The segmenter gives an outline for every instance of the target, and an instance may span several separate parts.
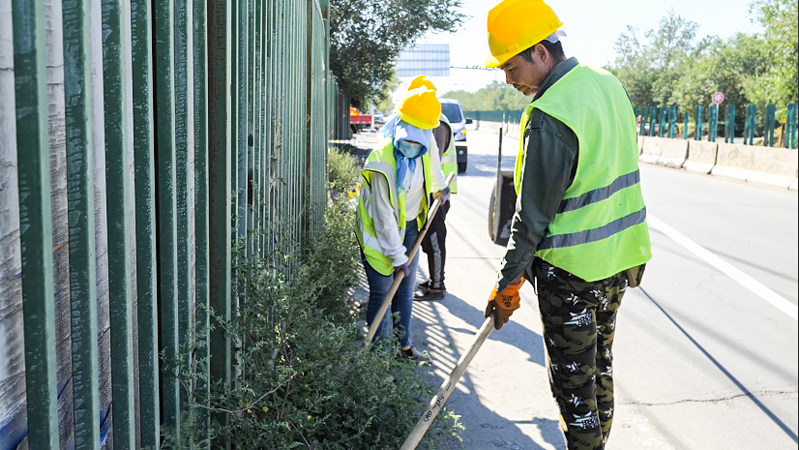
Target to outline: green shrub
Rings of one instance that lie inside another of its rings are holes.
[[[302,257],[280,246],[266,259],[243,259],[243,244],[239,248],[235,277],[237,291],[233,298],[239,298],[238,315],[231,321],[217,320],[230,336],[235,348],[234,371],[236,377],[232,387],[213,385],[210,411],[196,396],[182,422],[180,441],[166,430],[164,448],[194,448],[207,427],[196,420],[204,413],[210,413],[213,419],[207,439],[229,441],[235,448],[258,449],[372,449],[399,448],[425,409],[434,392],[433,387],[423,379],[421,371],[428,370],[414,362],[398,358],[399,349],[374,346],[366,352],[357,347],[363,336],[348,308],[346,288],[355,282],[361,269],[357,246],[353,234],[353,210],[345,197],[329,203],[324,226]],[[457,439],[462,426],[451,411],[443,410],[427,434],[435,436],[450,434]],[[174,364],[185,392],[201,380],[186,362],[184,355]],[[352,177],[355,158],[336,153],[338,172]],[[426,441],[428,447],[435,446],[436,438]],[[218,420],[220,416],[228,418],[224,424]],[[285,269],[293,266],[292,275]]]
[[[355,157],[345,151],[330,147],[328,154],[328,188],[332,191],[334,198],[338,192],[349,192],[354,191],[356,186],[360,179],[361,169],[361,165]]]

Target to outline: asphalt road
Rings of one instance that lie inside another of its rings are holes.
[[[616,395],[616,415],[608,449],[797,449],[798,322],[788,314],[797,302],[799,240],[797,194],[642,164],[642,183],[649,216],[654,255],[641,288],[629,290],[622,303],[614,348]],[[462,417],[464,447],[470,449],[565,449],[558,423],[558,413],[549,392],[537,299],[529,284],[522,289],[522,306],[503,329],[492,333],[446,404]],[[446,298],[441,302],[415,303],[413,336],[416,345],[432,354],[431,379],[439,383],[449,373],[483,321],[484,306],[505,249],[492,244],[487,233],[487,207],[495,176],[498,136],[474,131],[469,133],[468,172],[459,176],[459,193],[454,196],[448,218]],[[510,169],[518,147],[518,140],[505,139],[503,165]],[[763,295],[764,288],[775,295]]]

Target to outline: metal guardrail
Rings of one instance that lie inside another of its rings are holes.
[[[158,355],[163,352],[169,359],[184,351],[211,326],[210,307],[219,317],[230,318],[234,313],[232,245],[244,241],[250,257],[267,255],[277,245],[302,246],[322,225],[325,207],[327,141],[346,136],[346,100],[329,71],[329,30],[326,0],[102,0],[15,0],[0,0],[0,243],[0,406],[0,449],[15,448],[25,439],[30,448],[100,448],[110,434],[115,448],[159,448],[163,426],[179,430],[191,393],[206,403],[210,400],[210,384],[183,385]],[[230,338],[218,327],[187,365],[217,381],[232,382]],[[209,419],[207,414],[198,418],[202,429]]]

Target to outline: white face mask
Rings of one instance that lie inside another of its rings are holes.
[[[413,159],[417,157],[423,153],[425,149],[423,145],[415,142],[403,140],[399,140],[397,144],[397,148],[405,157],[409,159]]]

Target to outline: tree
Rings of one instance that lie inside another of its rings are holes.
[[[460,11],[462,0],[330,0],[330,37],[331,43],[330,66],[342,90],[348,95],[355,106],[360,106],[369,100],[382,101],[387,95],[385,87],[394,74],[394,66],[399,53],[428,31],[453,32],[463,21],[465,17]]]
[[[662,18],[658,30],[650,30],[643,34],[647,42],[641,42],[634,27],[628,25],[627,32],[621,34],[615,45],[617,56],[615,63],[608,68],[625,86],[634,104],[648,105],[651,101],[660,106],[667,104],[674,84],[680,77],[691,55],[701,50],[701,43],[698,47],[694,44],[698,24],[683,18],[671,10],[668,15]]]
[[[752,74],[746,77],[743,83],[744,90],[749,98],[757,104],[774,103],[780,107],[791,102],[796,102],[799,91],[798,61],[799,49],[799,26],[797,22],[798,7],[799,3],[795,0],[755,0],[750,6],[750,14],[754,15],[756,20],[762,24],[765,29],[765,33],[763,37],[764,52],[769,61],[768,67],[764,73]]]
[[[522,110],[532,101],[532,97],[525,96],[509,85],[495,81],[493,83],[473,93],[461,90],[448,92],[441,97],[454,99],[458,100],[465,111],[502,111],[506,110],[515,111]]]

